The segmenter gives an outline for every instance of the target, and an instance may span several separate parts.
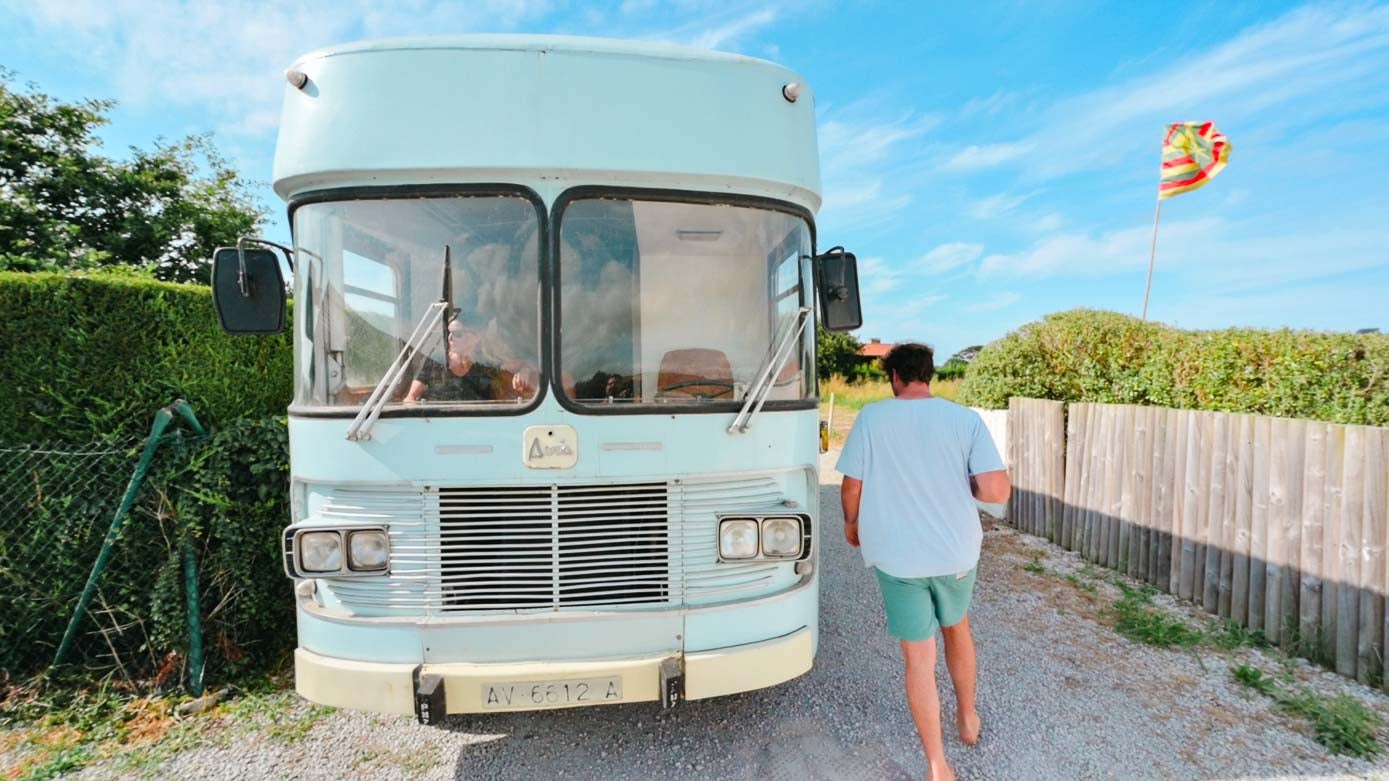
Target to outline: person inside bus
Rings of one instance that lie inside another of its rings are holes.
[[[460,312],[449,321],[445,363],[426,357],[417,362],[411,385],[403,400],[407,405],[419,402],[464,402],[526,400],[532,398],[538,389],[538,371],[527,362],[516,360],[488,362],[481,350],[488,325],[475,315]]]

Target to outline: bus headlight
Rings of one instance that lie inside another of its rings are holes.
[[[721,558],[730,560],[756,558],[758,551],[758,525],[756,520],[748,518],[723,519],[719,527],[719,553]]]
[[[381,530],[349,531],[348,538],[348,563],[351,570],[358,571],[372,571],[384,569],[387,565],[389,558],[389,541],[386,532]]]
[[[310,525],[292,525],[283,531],[283,560],[286,575],[294,579],[380,577],[389,575],[390,559],[390,541],[388,528],[380,525],[365,526],[325,527],[313,522],[318,519],[310,519]]]
[[[763,561],[774,562],[789,562],[807,559],[811,554],[811,515],[804,513],[780,513],[764,515],[755,513],[718,516],[718,561],[731,562]]]
[[[795,517],[773,517],[763,519],[761,523],[761,542],[763,555],[768,557],[783,558],[797,558],[801,554],[803,538],[800,519]]]
[[[298,541],[300,567],[307,572],[323,573],[336,572],[342,569],[343,560],[342,537],[338,531],[325,531],[321,532],[307,532],[300,535]]]

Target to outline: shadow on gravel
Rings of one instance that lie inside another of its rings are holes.
[[[882,779],[890,781],[915,777],[887,757],[882,745],[873,745],[862,727],[852,727],[853,718],[836,719],[824,713],[813,714],[806,700],[814,698],[824,704],[828,676],[811,673],[801,679],[767,690],[707,701],[687,702],[667,712],[650,703],[596,707],[590,709],[450,717],[441,728],[464,735],[468,745],[459,752],[454,774],[458,779],[556,776],[611,779],[692,778],[729,779]]]

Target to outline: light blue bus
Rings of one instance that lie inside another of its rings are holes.
[[[447,714],[706,698],[775,685],[807,672],[816,656],[819,422],[813,321],[841,331],[860,325],[855,261],[841,249],[817,255],[814,221],[820,198],[813,96],[803,79],[779,65],[739,56],[650,44],[564,37],[471,36],[376,41],[332,47],[304,56],[289,68],[273,178],[292,225],[294,396],[289,412],[293,518],[282,539],[297,606],[296,690],[316,703],[438,720]],[[263,241],[248,239],[215,254],[214,293],[223,328],[236,333],[273,333],[285,327],[285,288],[276,256]]]

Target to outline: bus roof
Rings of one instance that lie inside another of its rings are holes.
[[[597,54],[710,62],[752,62],[778,67],[775,63],[743,55],[654,42],[559,35],[490,34],[398,37],[353,42],[328,46],[312,51],[298,58],[292,68],[310,60],[346,54],[400,50],[424,50],[457,49],[529,52],[585,52]]]
[[[286,200],[311,190],[399,184],[512,183],[528,185],[548,197],[572,185],[606,185],[723,192],[774,197],[817,211],[820,190],[813,93],[798,74],[774,63],[743,56],[661,44],[559,36],[479,35],[378,40],[328,47],[300,57],[291,68],[309,76],[302,89],[287,84],[275,160],[274,187]],[[801,96],[793,102],[782,95],[784,85],[799,83]]]

